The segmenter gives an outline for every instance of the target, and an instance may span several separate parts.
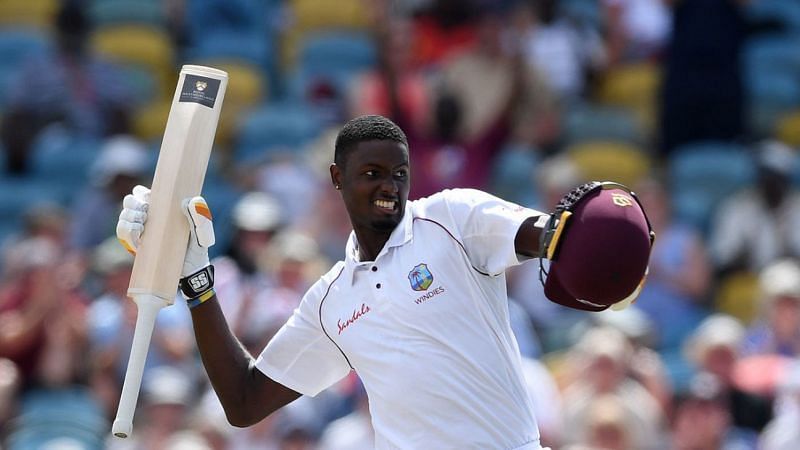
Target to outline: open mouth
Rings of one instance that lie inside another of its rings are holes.
[[[374,200],[373,204],[382,211],[391,213],[396,211],[397,205],[397,201],[385,200]]]

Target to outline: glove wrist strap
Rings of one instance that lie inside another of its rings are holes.
[[[205,297],[204,301],[213,296],[214,276],[214,266],[210,264],[185,277],[180,279],[179,286],[184,298],[189,301]]]

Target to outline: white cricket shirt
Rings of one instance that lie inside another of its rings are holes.
[[[518,346],[510,328],[504,270],[521,262],[514,250],[514,238],[524,219],[541,214],[474,189],[447,190],[420,200],[408,202],[403,219],[373,262],[359,262],[356,238],[351,233],[344,262],[339,262],[306,293],[299,307],[257,358],[256,366],[270,378],[304,395],[315,395],[344,377],[352,369],[358,373],[367,391],[377,449],[539,449],[539,433],[523,377]]]

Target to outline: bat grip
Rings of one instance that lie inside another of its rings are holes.
[[[133,418],[140,389],[145,363],[157,314],[165,306],[169,304],[165,299],[152,295],[134,295],[133,300],[137,305],[137,318],[132,345],[116,417],[112,426],[112,434],[119,438],[126,438],[131,434]]]

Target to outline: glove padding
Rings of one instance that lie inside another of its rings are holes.
[[[147,219],[147,213],[149,205],[150,190],[144,186],[138,185],[133,188],[132,193],[125,196],[123,200],[123,208],[120,214],[116,228],[116,234],[118,239],[121,243],[130,253],[135,255],[141,242],[141,238],[144,231],[144,224]]]
[[[208,248],[215,244],[215,235],[213,225],[211,212],[206,202],[203,197],[197,196],[192,198],[184,200],[182,210],[184,214],[189,222],[190,236],[181,276],[184,277],[191,275],[209,265]]]
[[[185,199],[182,203],[182,211],[189,223],[190,235],[187,246],[187,250],[181,273],[182,279],[194,274],[210,266],[208,248],[216,243],[211,212],[203,197],[198,196],[189,199]],[[150,199],[150,189],[143,186],[138,185],[132,189],[132,193],[125,196],[123,200],[123,209],[120,213],[116,229],[117,238],[128,251],[135,255],[141,243],[145,228]]]

